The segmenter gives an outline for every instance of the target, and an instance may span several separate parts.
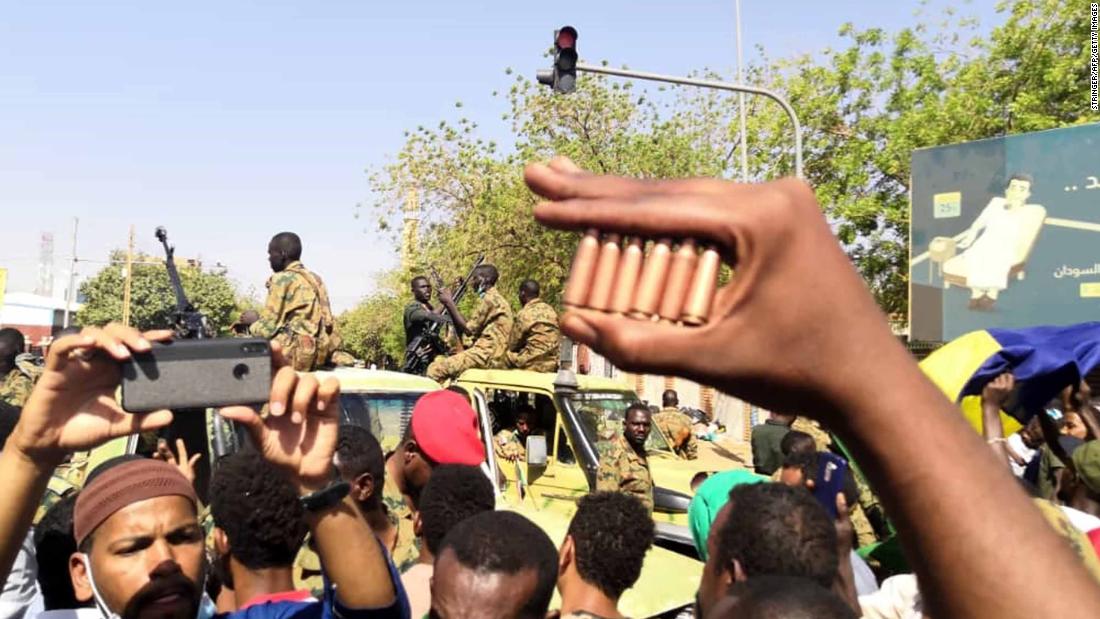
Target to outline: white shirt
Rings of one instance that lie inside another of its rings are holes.
[[[43,611],[43,603],[37,583],[37,566],[32,529],[27,535],[13,564],[0,596],[0,619],[30,619]]]
[[[1026,463],[1031,461],[1038,452],[1038,450],[1029,448],[1024,442],[1022,436],[1017,432],[1008,437],[1006,442],[1009,449],[1017,455]],[[1010,458],[1010,463],[1013,473],[1016,477],[1023,477],[1026,470],[1026,465],[1020,465],[1014,460]]]

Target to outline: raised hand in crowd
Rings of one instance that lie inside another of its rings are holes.
[[[562,331],[627,371],[684,376],[710,385],[771,410],[800,413],[824,421],[852,450],[898,525],[902,543],[915,568],[932,616],[1093,617],[1100,611],[1100,591],[1003,467],[983,445],[950,401],[925,377],[888,328],[886,320],[833,235],[809,186],[795,178],[751,185],[709,179],[641,180],[587,174],[562,157],[547,165],[533,164],[524,172],[529,187],[548,200],[535,208],[535,218],[549,227],[568,230],[592,229],[651,238],[691,238],[714,245],[734,271],[729,283],[718,291],[708,324],[692,328],[622,318],[588,310],[571,310],[562,317]],[[958,583],[998,582],[996,596],[987,587]]]
[[[184,440],[176,438],[176,451],[174,452],[169,445],[167,440],[162,438],[158,440],[156,450],[152,457],[159,460],[166,462],[177,468],[184,477],[193,485],[196,477],[195,465],[202,456],[201,452],[188,457],[188,453]]]

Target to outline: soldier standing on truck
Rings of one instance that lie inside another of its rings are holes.
[[[499,273],[494,265],[484,264],[476,268],[471,284],[482,299],[468,321],[456,307],[449,290],[443,289],[438,290],[438,297],[450,315],[457,335],[469,334],[473,341],[468,349],[447,357],[437,357],[428,368],[426,376],[438,382],[455,379],[469,368],[492,368],[503,367],[513,324],[512,308],[496,288]]]
[[[248,328],[251,335],[279,342],[284,355],[297,371],[312,371],[327,363],[332,353],[339,348],[340,340],[335,328],[335,321],[330,308],[328,293],[320,277],[305,268],[301,261],[302,246],[300,238],[293,232],[281,232],[272,238],[268,247],[269,263],[274,273],[267,282],[268,296],[259,318]]]
[[[649,470],[645,444],[651,429],[651,414],[647,406],[640,402],[634,402],[626,409],[623,424],[623,434],[616,439],[608,453],[600,458],[596,481],[596,490],[622,492],[637,496],[651,513],[654,507],[652,475]]]
[[[529,279],[520,284],[518,295],[522,308],[516,316],[509,345],[509,351],[506,355],[508,367],[538,372],[555,372],[558,368],[561,335],[557,315],[551,306],[540,298],[540,286],[536,281]]]

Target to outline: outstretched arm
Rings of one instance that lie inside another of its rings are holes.
[[[1092,617],[1100,613],[1100,590],[952,403],[924,375],[890,331],[881,312],[832,233],[809,186],[793,178],[753,186],[708,179],[653,181],[589,175],[562,158],[548,165],[532,165],[525,170],[529,187],[548,200],[535,208],[536,219],[552,228],[578,230],[590,228],[645,237],[691,237],[716,244],[735,275],[718,293],[707,325],[691,328],[625,319],[587,310],[571,310],[561,319],[564,333],[604,354],[618,367],[628,371],[682,376],[712,385],[770,410],[796,412],[820,419],[844,439],[896,521],[906,553],[915,568],[932,617]],[[997,582],[995,590],[978,583]]]

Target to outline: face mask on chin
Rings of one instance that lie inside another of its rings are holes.
[[[91,566],[91,560],[89,555],[81,552],[81,557],[84,564],[88,581],[93,593],[93,598],[96,608],[103,619],[123,619],[120,615],[111,610],[101,595],[95,582]],[[216,605],[205,591],[205,569],[204,572],[204,584],[202,588],[203,592],[197,610],[196,619],[212,619],[217,612]]]

